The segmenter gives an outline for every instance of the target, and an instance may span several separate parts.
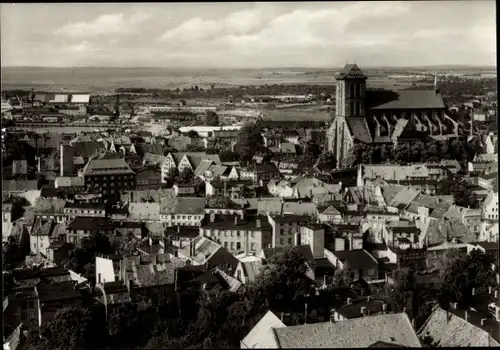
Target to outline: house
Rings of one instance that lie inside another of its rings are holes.
[[[271,228],[265,216],[246,216],[242,214],[236,214],[232,215],[212,213],[208,215],[208,220],[205,220],[200,227],[200,235],[208,237],[221,245],[232,253],[243,251],[247,253],[252,252],[257,254],[265,247],[271,244],[272,234]]]
[[[294,326],[275,328],[272,329],[274,333],[274,344],[269,344],[268,347],[279,348],[302,348],[306,347],[321,348],[367,348],[380,343],[385,343],[392,346],[403,347],[422,347],[406,313],[397,313],[363,317],[337,322],[324,322]]]
[[[499,248],[498,243],[496,242],[472,242],[467,244],[467,253],[469,254],[474,250],[478,250],[487,255],[491,256],[494,260],[498,260]]]
[[[360,205],[370,204],[375,205],[382,206],[386,204],[380,188],[379,186],[358,186],[354,187],[346,187],[343,198],[344,202]]]
[[[13,327],[22,323],[29,327],[37,327],[39,324],[39,302],[35,285],[27,287],[16,288],[5,292],[4,297],[4,327],[8,326]]]
[[[210,270],[216,267],[224,271],[228,271],[230,272],[235,271],[238,264],[238,260],[235,257],[219,244],[206,237],[199,236],[193,239],[185,247],[180,247],[178,254],[179,258],[184,259],[194,265],[202,265]]]
[[[124,271],[123,270],[123,257],[119,255],[112,255],[108,256],[100,255],[95,257],[95,270],[96,282],[100,284],[104,284],[122,279]]]
[[[2,180],[2,192],[3,196],[8,196],[21,197],[27,199],[30,203],[35,204],[36,199],[40,197],[40,191],[38,188],[38,184],[36,180]]]
[[[430,269],[435,268],[440,269],[443,265],[447,258],[448,253],[452,250],[459,252],[466,253],[468,246],[466,243],[458,243],[453,241],[451,242],[444,242],[440,244],[431,245],[427,247],[427,267]]]
[[[85,186],[83,177],[56,177],[54,184],[55,188],[65,188],[69,187],[78,190],[83,190]]]
[[[17,179],[22,179],[26,180],[26,178],[28,174],[28,164],[27,160],[14,160],[12,163],[12,175]]]
[[[105,204],[89,203],[74,203],[66,202],[63,212],[67,219],[67,220],[71,220],[77,217],[97,217],[104,218],[106,214]]]
[[[130,303],[131,299],[129,291],[126,284],[122,281],[118,280],[118,281],[109,282],[105,283],[97,283],[94,288],[95,294],[99,295],[96,299],[104,305],[107,317],[115,310],[120,307],[125,303]]]
[[[69,258],[69,252],[74,246],[60,239],[55,239],[57,240],[52,240],[46,250],[47,261],[51,264],[55,264],[56,265],[61,263]]]
[[[47,257],[47,249],[49,248],[52,241],[60,239],[61,236],[65,237],[65,228],[64,224],[57,223],[54,219],[43,219],[38,217],[35,221],[30,234],[30,238],[31,254],[41,254],[45,257]]]
[[[329,206],[325,208],[318,208],[318,218],[320,222],[325,223],[329,223],[338,224],[342,222],[342,214],[332,205]]]
[[[77,217],[69,222],[67,226],[67,241],[77,246],[81,246],[83,239],[88,239],[92,234],[96,234],[97,232],[101,232],[108,235],[113,235],[115,227],[114,226],[109,218],[93,217]]]
[[[188,184],[174,183],[173,188],[177,197],[186,196],[191,197],[195,195],[196,193],[196,186],[193,184]]]
[[[234,276],[236,278],[244,284],[253,283],[259,274],[262,268],[262,260],[256,260],[254,261],[240,261],[237,266]]]
[[[144,168],[137,170],[135,175],[136,185],[136,189],[156,189],[160,188],[162,182],[161,173],[161,169],[154,167],[144,167]]]
[[[499,322],[485,314],[471,310],[458,310],[455,305],[447,310],[445,310],[438,306],[435,307],[432,313],[418,332],[418,335],[424,345],[435,347],[495,347],[500,346],[499,331]]]
[[[185,169],[189,169],[194,172],[194,171],[200,164],[204,160],[212,160],[215,164],[219,165],[221,164],[219,156],[216,154],[208,154],[204,152],[186,152],[184,153],[170,153],[163,159],[163,163],[161,164],[162,178],[162,182],[166,182],[168,175],[172,169],[177,168],[178,171],[181,172]]]
[[[245,179],[252,180],[255,184],[261,181],[267,182],[274,178],[280,178],[280,172],[276,165],[271,163],[272,164],[257,164],[253,165],[248,168],[241,170],[240,175],[240,179]]]
[[[82,172],[85,182],[85,187],[87,190],[96,189],[106,196],[113,195],[118,195],[121,191],[134,189],[136,184],[135,181],[135,174],[127,163],[124,158],[119,158],[115,159],[91,159],[84,168]]]
[[[56,314],[61,308],[69,306],[76,306],[83,305],[83,291],[77,288],[76,287],[76,281],[64,281],[66,282],[52,283],[39,283],[37,286],[38,295],[40,306],[39,314],[40,316],[40,326],[48,323],[53,320]]]
[[[498,207],[499,209],[498,202],[498,192],[490,192],[484,201],[482,205],[483,217],[483,219],[498,222],[499,216]]]
[[[39,198],[35,203],[34,207],[33,212],[35,216],[39,216],[43,218],[52,218],[59,222],[64,222],[66,214],[64,210],[66,206],[66,200],[62,199],[57,199]]]
[[[169,198],[162,201],[160,205],[160,220],[170,226],[200,226],[202,218],[204,218],[205,198],[193,197],[176,197],[174,198]]]
[[[387,312],[387,304],[385,304],[383,300],[377,299],[370,296],[361,298],[357,300],[352,300],[351,298],[347,298],[347,303],[340,307],[336,308],[331,316],[334,322],[344,321],[361,317],[372,316],[382,314]]]
[[[266,348],[278,348],[275,337],[274,330],[275,329],[287,326],[271,311],[268,311],[259,321],[245,337],[240,343],[241,349]]]
[[[326,251],[326,256],[331,263],[339,270],[349,269],[352,273],[355,280],[362,278],[367,280],[378,279],[378,263],[376,259],[364,249],[358,249],[354,250],[346,250],[331,252]]]

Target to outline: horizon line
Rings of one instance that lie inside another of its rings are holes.
[[[296,69],[322,69],[326,70],[343,68],[343,66],[294,66],[272,67],[225,67],[196,67],[174,66],[100,66],[96,65],[84,66],[42,66],[20,65],[19,66],[13,65],[1,66],[1,68],[27,68],[50,69],[75,69],[82,68],[105,69],[115,68],[122,69],[189,69],[194,70],[198,69],[217,70],[249,70]],[[368,69],[379,68],[438,68],[436,67],[451,68],[455,67],[462,68],[497,68],[497,65],[485,65],[477,64],[473,65],[463,64],[435,64],[433,65],[400,65],[388,66],[357,65]]]

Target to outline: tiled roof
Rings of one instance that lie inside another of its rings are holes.
[[[220,249],[223,248],[219,244],[205,237],[198,236],[180,250],[184,256],[189,257],[196,262],[201,265],[203,264]],[[191,244],[194,245],[194,255],[192,255],[190,251],[191,247]]]
[[[347,263],[348,267],[353,269],[358,268],[365,268],[374,267],[378,265],[377,260],[372,256],[364,249],[359,249],[355,250],[350,250],[338,251],[332,252],[336,257],[344,263]]]
[[[371,109],[375,110],[398,109],[444,109],[445,107],[444,101],[442,95],[433,90],[400,90],[395,94],[397,95],[395,99],[389,102],[383,103],[371,108]]]
[[[365,143],[371,143],[372,139],[370,131],[367,122],[365,118],[351,117],[346,117],[346,122],[353,137],[355,139]]]
[[[167,157],[162,154],[150,153],[145,153],[143,159],[144,164],[148,164],[155,165],[159,164],[162,165],[166,158]]]
[[[159,203],[164,200],[168,200],[170,198],[175,198],[175,191],[171,188],[172,189],[144,190],[136,190],[121,194],[121,202],[137,202],[148,201],[152,200],[153,201]]]
[[[301,325],[274,329],[276,337],[281,348],[365,348],[379,341],[406,347],[421,347],[420,343],[412,327],[408,316],[404,313],[398,313],[364,317],[332,323],[328,322]]]
[[[207,160],[203,160],[196,168],[194,171],[194,175],[197,176],[204,175],[207,170],[209,170],[210,167],[213,163],[213,161],[208,159]]]
[[[56,177],[55,181],[55,185],[57,188],[62,187],[83,187],[84,185],[84,178],[82,177]]]
[[[475,235],[468,228],[464,226],[460,219],[456,218],[452,218],[448,219],[436,219],[430,220],[429,225],[425,233],[425,238],[428,244],[436,244],[449,241],[455,238],[463,242],[472,242],[477,239]]]
[[[256,261],[239,262],[242,266],[245,276],[246,277],[247,277],[249,282],[253,282],[260,273],[260,269],[262,268],[262,261],[260,260]]]
[[[346,64],[342,70],[336,76],[337,79],[354,78],[360,78],[365,79],[367,78],[356,64]]]
[[[116,159],[96,159],[90,160],[83,170],[83,175],[102,175],[125,174],[134,174],[134,173],[123,157]]]
[[[325,210],[321,212],[321,214],[326,215],[341,215],[339,211],[334,207],[332,206],[330,206],[325,209]]]
[[[283,214],[310,215],[314,215],[317,211],[316,204],[312,203],[285,202],[283,206]],[[282,204],[280,198],[270,199],[266,198],[261,200],[255,198],[256,202],[256,208],[258,212],[262,214],[281,214]],[[247,201],[252,204],[250,200]]]
[[[160,213],[165,214],[204,214],[205,203],[206,199],[201,197],[175,197],[162,200],[160,208]]]
[[[66,204],[66,200],[62,199],[42,198],[38,198],[34,206],[34,213],[39,214],[64,214],[64,208]]]
[[[2,183],[2,191],[5,192],[28,191],[30,191],[37,190],[38,185],[36,180],[3,180]]]
[[[219,154],[208,154],[205,152],[181,152],[177,153],[170,153],[174,159],[177,166],[186,154],[190,162],[194,169],[196,169],[201,162],[206,159],[213,160],[215,164],[220,164],[220,159],[218,155]]]
[[[160,208],[160,203],[130,203],[128,208],[130,216],[128,217],[132,220],[139,220],[137,221],[146,220],[159,220]]]
[[[404,187],[391,201],[387,203],[388,206],[399,207],[405,207],[408,205],[419,195],[420,191],[412,187]]]
[[[486,331],[479,326],[477,326],[454,314],[456,310],[447,311],[437,306],[431,315],[418,333],[421,338],[429,337],[434,348],[435,347],[499,347],[500,343],[496,340]],[[498,322],[487,320],[496,324],[492,327],[496,327],[496,335],[498,335]],[[474,312],[469,310],[468,313],[472,319]]]
[[[281,328],[286,326],[275,314],[270,311],[268,311],[259,321],[252,329],[242,341],[243,345],[247,348],[276,348],[277,343],[274,334],[273,329]]]
[[[231,292],[235,293],[236,292],[241,288],[242,284],[242,283],[235,278],[229,275],[223,271],[216,267],[214,270],[214,274],[222,280],[226,285],[227,289]]]

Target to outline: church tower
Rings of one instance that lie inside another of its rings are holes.
[[[335,117],[327,133],[327,151],[333,153],[337,162],[337,168],[339,168],[343,159],[347,156],[349,150],[352,146],[354,140],[348,125],[349,120],[351,124],[366,123],[366,110],[365,106],[366,86],[366,82],[367,78],[356,64],[346,64],[342,71],[336,77],[337,84],[336,87],[336,110]]]

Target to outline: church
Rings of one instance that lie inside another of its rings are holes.
[[[339,168],[341,162],[348,154],[355,141],[370,144],[390,144],[395,145],[402,142],[423,141],[431,139],[440,140],[458,136],[458,124],[446,114],[446,106],[443,98],[438,90],[403,90],[399,91],[381,90],[370,90],[366,88],[367,78],[356,64],[346,64],[342,71],[336,75],[336,110],[334,118],[326,136],[326,151],[334,153]]]

